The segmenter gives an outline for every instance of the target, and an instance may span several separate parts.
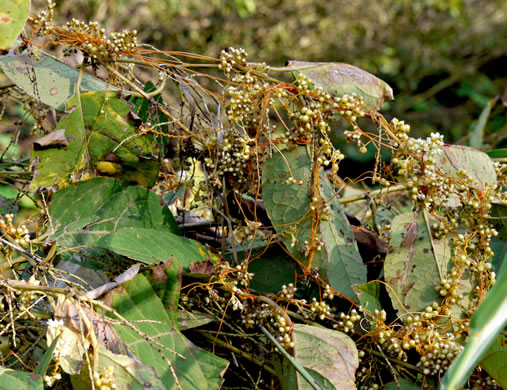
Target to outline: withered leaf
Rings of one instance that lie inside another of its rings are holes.
[[[69,142],[65,135],[65,129],[56,130],[45,136],[35,141],[34,142],[34,147],[38,148],[42,148],[52,146],[68,146]]]
[[[189,267],[191,273],[198,273],[202,274],[215,275],[216,271],[212,263],[208,258],[206,261],[196,262],[191,262],[190,266]]]
[[[357,242],[364,245],[370,249],[380,253],[387,253],[388,248],[388,244],[379,237],[375,232],[360,226],[355,226],[351,226],[355,238]]]

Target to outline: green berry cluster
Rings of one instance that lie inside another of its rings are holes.
[[[338,329],[346,333],[353,333],[357,323],[361,320],[361,316],[357,312],[355,309],[352,309],[350,314],[343,313],[339,313],[337,317],[337,322],[333,324],[333,329]]]

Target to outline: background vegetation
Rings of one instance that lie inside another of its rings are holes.
[[[56,3],[56,21],[67,21],[76,16],[75,10],[79,10],[82,20],[97,21],[112,31],[121,30],[121,25],[137,30],[140,42],[150,43],[160,49],[191,52],[216,57],[222,49],[232,46],[244,48],[249,54],[249,61],[268,63],[272,66],[283,66],[287,60],[301,60],[315,62],[344,62],[358,66],[386,81],[394,90],[395,100],[384,108],[385,116],[403,118],[412,125],[416,135],[425,136],[436,130],[446,135],[446,142],[468,144],[467,135],[489,100],[505,93],[507,72],[505,68],[507,40],[507,5],[501,0],[454,0],[446,1],[424,0],[335,1],[315,0],[270,0],[264,1],[242,0],[172,0],[150,1],[116,0],[108,1],[75,0]],[[497,104],[487,125],[485,149],[506,140],[505,106]],[[34,9],[45,7],[45,1],[33,1]]]

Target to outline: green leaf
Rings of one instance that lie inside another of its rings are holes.
[[[113,353],[102,346],[98,347],[98,362],[97,373],[107,368],[113,368],[114,383],[116,384],[116,388],[120,389],[143,390],[147,388],[155,390],[165,390],[166,388],[152,366],[143,364],[136,359],[123,355]],[[74,375],[70,377],[73,390],[86,390],[91,388],[90,377],[87,364],[85,363],[79,375]]]
[[[502,149],[497,149],[487,152],[488,156],[492,158],[503,158],[507,157],[507,148],[500,148]]]
[[[281,290],[282,285],[287,285],[295,282],[297,274],[296,273],[298,265],[284,254],[277,254],[269,255],[269,252],[261,257],[255,259],[248,264],[248,272],[255,274],[251,281],[250,287],[257,291],[264,293],[275,293]]]
[[[488,293],[472,317],[470,327],[468,342],[464,349],[451,365],[443,379],[441,386],[441,390],[456,390],[462,387],[490,346],[507,324],[507,266],[504,264],[500,271],[495,284]],[[501,375],[495,379],[501,380],[500,385],[506,387],[507,383],[504,369]],[[495,365],[489,365],[492,374],[496,373]],[[505,359],[505,343],[501,349],[503,359]]]
[[[485,369],[490,376],[505,389],[507,386],[507,337],[505,333],[498,335],[485,353],[483,358],[479,363],[481,367]]]
[[[485,153],[469,147],[457,145],[444,145],[443,151],[436,160],[436,166],[451,176],[457,177],[457,171],[464,171],[473,179],[477,181],[478,190],[484,190],[486,184],[493,185],[497,185],[497,177],[495,168],[489,156]],[[456,196],[452,195],[447,205],[450,206],[459,206],[460,203]]]
[[[319,383],[323,389],[343,390],[350,389],[356,389],[355,380],[355,372],[359,364],[358,353],[354,341],[344,333],[334,330],[308,325],[294,324],[294,357],[310,374]],[[298,390],[311,389],[310,385],[298,374]]]
[[[16,389],[23,390],[43,390],[44,386],[43,377],[38,374],[21,371],[18,371],[2,367],[0,367],[0,388],[12,390]]]
[[[293,150],[274,154],[272,158],[266,162],[263,168],[263,199],[270,219],[282,240],[292,255],[304,265],[308,265],[308,258],[303,255],[305,241],[311,242],[312,232],[312,216],[309,211],[311,200],[311,185],[312,177],[310,160],[305,147],[298,147]],[[329,206],[328,220],[322,220],[313,227],[315,232],[320,234],[323,242],[322,250],[315,252],[312,263],[312,268],[319,268],[319,274],[331,287],[347,297],[354,298],[355,294],[352,288],[352,284],[361,284],[366,282],[366,267],[363,263],[358,251],[356,242],[350,226],[331,184],[322,171],[319,177],[319,185],[320,193]],[[287,185],[283,182],[291,176],[298,180],[302,180],[304,184],[300,186],[296,184]]]
[[[60,335],[58,335],[58,336],[54,338],[49,347],[44,353],[44,354],[37,367],[34,372],[35,373],[43,377],[45,376],[48,368],[50,364],[53,359],[53,352],[55,349],[58,341],[60,337]]]
[[[138,228],[147,228],[175,233],[180,231],[169,209],[160,205],[160,198],[154,193],[142,187],[130,185],[111,178],[95,178],[71,185],[64,189],[55,193],[49,211],[54,232],[50,240],[56,240],[58,245],[70,248],[86,245],[91,247],[99,239],[121,228],[129,227]]]
[[[293,390],[298,388],[298,382],[297,372],[293,364],[286,357],[279,354],[275,354],[272,359],[273,365],[280,383],[282,390]]]
[[[355,93],[359,96],[363,97],[365,105],[377,110],[381,108],[385,101],[393,100],[393,92],[391,87],[385,82],[371,74],[357,67],[343,63],[316,63],[300,61],[289,61],[286,69],[296,74],[300,73],[304,75],[316,86],[331,94],[340,96],[346,94],[351,95]]]
[[[62,109],[63,106],[74,94],[75,85],[79,74],[79,70],[59,60],[52,56],[41,51],[40,54],[41,58],[37,61],[27,50],[23,53],[15,56],[0,56],[0,67],[7,77],[27,94],[37,100],[56,109]],[[116,88],[85,73],[83,76],[80,87],[81,91],[97,91],[116,90]],[[6,0],[9,2],[14,2],[11,0]]]
[[[382,306],[380,302],[380,293],[381,283],[373,281],[366,284],[362,284],[353,286],[353,288],[357,295],[359,299],[361,305],[367,312],[376,317],[375,310],[382,311]]]
[[[488,219],[489,221],[499,233],[499,236],[502,240],[507,241],[507,204],[498,202],[491,202],[492,207],[490,215]]]
[[[141,331],[161,344],[155,348],[143,337],[129,327],[121,325],[114,325],[115,329],[131,350],[141,362],[153,367],[167,389],[172,389],[176,387],[176,380],[171,371],[167,359],[173,368],[178,381],[183,389],[217,389],[221,387],[223,373],[228,366],[228,362],[194,345],[179,332],[177,325],[169,315],[145,276],[138,274],[135,278],[109,293],[106,297],[106,301],[111,302],[114,309],[121,315],[136,326]],[[176,299],[171,306],[175,316],[177,305]]]
[[[490,247],[494,253],[494,257],[488,260],[493,266],[493,270],[498,273],[504,263],[507,264],[507,244],[504,239],[497,237],[492,237]]]
[[[60,188],[64,187],[77,178],[89,176],[96,176],[97,172],[116,177],[125,181],[132,182],[148,187],[152,185],[158,176],[159,163],[151,158],[157,153],[151,135],[139,135],[135,126],[127,119],[130,109],[127,103],[116,97],[113,92],[87,92],[74,97],[67,102],[67,115],[58,122],[57,129],[65,129],[65,136],[68,141],[68,145],[62,148],[54,147],[48,147],[33,151],[32,162],[36,167],[30,190],[34,191],[39,187],[53,187]]]
[[[177,315],[177,320],[178,326],[180,330],[185,330],[195,328],[209,323],[215,320],[213,316],[203,313],[197,311],[195,312],[191,312],[183,309],[179,309]]]
[[[476,124],[472,130],[470,135],[469,142],[470,146],[476,149],[481,149],[483,145],[484,131],[492,109],[496,104],[499,99],[500,98],[496,97],[489,100],[487,104],[482,111]]]
[[[181,290],[182,269],[181,262],[171,258],[151,268],[151,273],[147,276],[154,290],[164,306],[166,308],[173,324],[178,324],[177,314],[179,296],[180,288]],[[177,305],[174,308],[173,305]]]
[[[435,301],[440,301],[440,295],[434,290],[440,281],[446,278],[448,269],[451,265],[451,247],[448,239],[437,240],[431,236],[428,230],[429,220],[425,220],[424,214],[417,211],[396,216],[392,222],[391,250],[386,255],[384,266],[385,280],[388,286],[387,291],[394,307],[400,316],[412,312],[421,312]],[[469,296],[472,288],[468,279],[468,273],[464,273],[457,288],[460,293],[464,295],[464,299],[452,306],[451,313],[457,320],[461,318],[470,305]]]
[[[138,228],[124,228],[118,230],[103,237],[94,244],[98,246],[110,250],[127,257],[147,264],[156,263],[174,258],[181,262],[184,271],[188,272],[190,263],[205,261],[212,255],[198,242],[167,232],[152,229]]]
[[[19,34],[21,33],[29,15],[30,5],[30,0],[0,0],[0,50],[6,50],[11,48]]]

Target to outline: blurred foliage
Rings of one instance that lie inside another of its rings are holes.
[[[138,30],[139,41],[150,43],[163,50],[179,50],[217,57],[221,49],[231,46],[245,48],[251,61],[262,61],[275,66],[292,59],[308,61],[338,61],[356,65],[380,77],[393,87],[396,100],[382,110],[387,118],[402,117],[411,124],[415,134],[426,135],[435,130],[445,133],[447,142],[467,143],[467,135],[489,99],[504,94],[506,75],[505,67],[507,40],[507,2],[500,0],[451,0],[447,1],[427,0],[381,0],[364,2],[313,0],[268,0],[260,2],[252,0],[162,0],[158,1],[118,0],[74,0],[57,3],[57,22],[68,20],[75,16],[78,8],[82,20],[97,20],[113,30],[120,30],[125,27]],[[505,146],[507,127],[504,104],[499,104],[492,112],[486,129],[483,149]],[[33,0],[32,13],[45,6],[45,0]]]

